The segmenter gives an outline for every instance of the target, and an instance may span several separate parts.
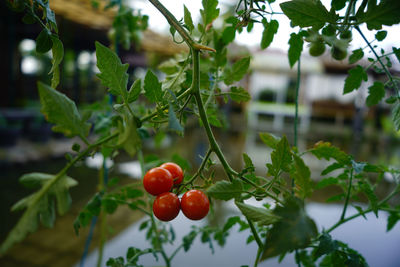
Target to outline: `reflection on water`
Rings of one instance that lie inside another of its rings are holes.
[[[400,260],[399,248],[400,244],[400,225],[395,226],[390,232],[386,234],[386,220],[388,216],[384,213],[380,213],[378,219],[372,214],[367,214],[367,220],[360,217],[339,227],[332,232],[332,237],[346,243],[352,248],[358,251],[364,256],[371,267],[398,267]],[[201,243],[198,236],[187,254],[182,251],[173,259],[172,266],[183,267],[198,267],[211,266],[228,267],[246,265],[252,266],[257,248],[255,241],[246,246],[246,240],[249,235],[249,231],[237,232],[238,227],[234,227],[229,235],[225,247],[221,248],[215,244],[215,253],[211,254],[208,246]],[[150,247],[149,242],[145,240],[145,233],[138,230],[139,226],[142,221],[138,221],[126,229],[106,244],[104,258],[124,256],[128,247],[133,246],[143,249]],[[319,229],[328,228],[335,223],[340,216],[342,209],[341,205],[333,205],[314,203],[308,203],[307,208],[308,213],[316,222]],[[179,244],[183,236],[190,232],[191,225],[204,225],[207,221],[194,222],[187,219],[181,214],[171,222],[176,232],[176,244],[165,246],[166,252],[170,255]],[[287,255],[281,263],[275,258],[263,262],[258,265],[272,267],[276,266],[285,267],[296,266],[292,255]],[[145,266],[163,266],[162,257],[158,263],[152,255],[145,255],[140,258],[139,263]],[[231,216],[239,214],[232,202],[224,202],[222,209]],[[97,249],[87,257],[85,266],[95,266],[97,258]],[[355,209],[349,208],[347,214],[356,213]],[[250,204],[256,205],[257,203],[250,202]]]

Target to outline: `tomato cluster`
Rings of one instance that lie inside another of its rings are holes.
[[[150,169],[143,177],[143,184],[146,191],[152,195],[156,196],[156,197],[153,203],[153,213],[159,220],[166,221],[173,220],[178,214],[181,209],[186,217],[192,220],[199,220],[203,218],[208,214],[209,208],[209,201],[206,195],[201,190],[190,190],[185,193],[180,201],[176,194],[170,192],[174,185],[177,186],[183,181],[183,172],[179,165],[169,162],[161,165],[161,166]]]

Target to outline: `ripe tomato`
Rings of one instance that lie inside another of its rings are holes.
[[[154,214],[159,220],[164,221],[170,221],[176,217],[179,213],[180,209],[180,202],[178,196],[175,194],[170,192],[166,192],[157,196],[153,203],[153,212]]]
[[[202,191],[198,190],[189,190],[182,196],[181,203],[181,207],[182,211],[186,217],[192,220],[199,220],[203,218],[208,214],[209,208],[209,200],[208,198]]]
[[[151,194],[155,196],[160,194],[166,192],[170,191],[173,185],[173,179],[171,173],[167,170],[163,168],[157,167],[149,170],[145,175],[143,179],[143,184],[146,191]]]
[[[183,172],[180,166],[172,162],[169,162],[162,164],[160,167],[168,170],[172,175],[174,183],[174,185],[177,185],[181,183],[183,179]]]

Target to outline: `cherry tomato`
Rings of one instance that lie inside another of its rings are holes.
[[[154,214],[159,220],[164,221],[170,221],[176,217],[179,213],[180,209],[180,202],[178,196],[175,194],[170,192],[166,192],[157,196],[153,203],[153,212]]]
[[[174,185],[177,185],[181,183],[183,179],[183,172],[180,166],[172,162],[169,162],[162,164],[160,167],[168,170],[172,175],[174,183]]]
[[[145,175],[143,179],[143,184],[146,191],[151,194],[155,196],[160,194],[166,192],[170,191],[173,185],[173,179],[171,173],[167,170],[163,168],[157,167],[149,170]]]
[[[199,220],[203,218],[208,214],[209,208],[209,200],[208,198],[202,191],[198,190],[189,190],[182,196],[181,203],[181,207],[182,211],[186,217],[192,220]]]

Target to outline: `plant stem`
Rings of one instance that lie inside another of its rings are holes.
[[[185,184],[190,184],[200,175],[206,164],[210,155],[211,155],[212,151],[210,148],[209,148],[204,157],[202,162],[200,166],[196,172]]]
[[[156,236],[157,243],[156,246],[157,246],[156,249],[159,249],[162,256],[165,262],[167,267],[170,267],[170,260],[166,254],[163,248],[160,238],[158,230],[156,223],[154,219],[154,217],[151,213],[150,217],[151,219],[151,225],[152,223],[153,230]]]
[[[348,188],[346,195],[345,203],[343,209],[340,219],[341,220],[343,220],[344,219],[348,204],[351,193],[352,184],[353,174],[353,167],[350,172],[350,177],[349,181]]]
[[[397,94],[397,98],[400,98],[400,91],[396,83],[394,82],[393,77],[387,68],[383,63],[373,47],[372,46],[358,26],[353,27],[356,29],[363,39],[367,44],[370,49],[373,53],[382,67],[388,78],[394,87],[394,90],[395,88]]]
[[[255,240],[260,250],[261,249],[264,247],[263,243],[260,238],[255,227],[253,222],[246,217],[246,219],[249,225],[254,238],[255,238]]]
[[[262,251],[261,247],[258,247],[257,253],[256,256],[253,267],[257,267],[258,265],[260,256]]]

